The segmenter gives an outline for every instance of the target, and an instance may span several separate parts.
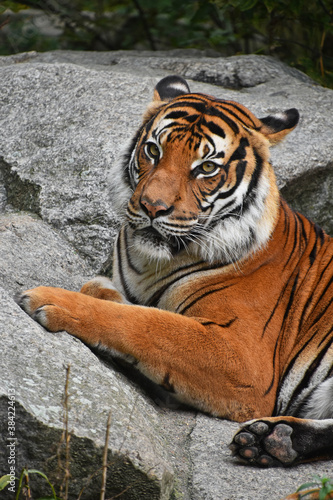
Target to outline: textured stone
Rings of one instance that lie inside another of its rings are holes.
[[[107,495],[115,494],[129,488],[122,498],[135,499],[169,499],[174,483],[173,459],[169,456],[170,449],[174,450],[177,431],[171,437],[167,430],[168,416],[163,416],[163,411],[153,406],[137,388],[122,374],[108,366],[79,341],[66,333],[54,334],[47,333],[21,310],[4,290],[0,288],[1,314],[0,335],[2,346],[2,361],[0,369],[1,390],[0,401],[0,418],[3,423],[7,421],[7,399],[8,389],[14,389],[16,401],[16,424],[15,435],[17,439],[17,475],[24,466],[42,470],[54,480],[57,469],[56,451],[64,426],[63,422],[66,367],[70,364],[68,430],[74,434],[71,440],[71,472],[73,477],[70,483],[70,498],[76,498],[90,475],[97,472],[101,468],[107,418],[110,410],[112,414],[109,444],[109,460],[112,465],[108,473],[109,483]],[[97,499],[100,486],[100,474],[97,479],[88,484],[82,499]],[[173,419],[172,425],[176,428],[189,422],[191,416],[179,415]],[[7,426],[1,425],[1,443],[8,442]],[[5,468],[4,461],[1,465],[1,470]]]
[[[225,422],[221,426],[221,421],[199,414],[196,419],[196,425],[191,435],[190,455],[192,464],[192,479],[191,500],[247,500],[251,499],[262,500],[278,500],[297,489],[300,485],[310,479],[315,474],[328,477],[332,477],[332,462],[319,462],[299,465],[295,468],[289,468],[266,469],[254,468],[234,463],[228,450],[228,445],[238,427],[236,423]]]
[[[326,230],[333,237],[333,163],[329,163],[326,168],[318,169],[310,171],[290,182],[281,190],[282,194],[295,209],[305,214],[311,219]]]
[[[19,290],[36,287],[41,284],[62,287],[78,291],[86,280],[94,276],[94,272],[86,262],[74,251],[72,246],[60,235],[37,217],[22,213],[8,213],[0,216],[0,285],[14,296]]]

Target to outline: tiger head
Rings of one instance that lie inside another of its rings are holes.
[[[290,109],[277,115],[259,119],[241,104],[201,94],[191,93],[186,81],[179,77],[169,76],[160,81],[155,88],[154,99],[144,117],[144,122],[133,139],[121,172],[121,179],[116,180],[122,203],[126,203],[126,220],[133,233],[133,245],[136,251],[152,259],[170,259],[183,251],[205,261],[229,263],[237,261],[265,245],[272,233],[277,220],[279,208],[279,195],[273,170],[269,160],[269,147],[283,139],[297,124],[299,115],[296,109]]]

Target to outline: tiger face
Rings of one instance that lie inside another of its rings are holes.
[[[269,161],[269,145],[279,141],[296,126],[298,119],[297,110],[290,110],[278,116],[259,120],[249,110],[235,102],[220,100],[207,95],[191,94],[186,82],[178,77],[168,77],[160,82],[155,89],[155,99],[146,114],[145,119],[132,144],[125,167],[126,181],[131,193],[126,212],[127,222],[133,232],[133,243],[135,251],[152,259],[167,260],[184,251],[206,261],[235,262],[266,243],[276,224],[279,197],[273,171]]]

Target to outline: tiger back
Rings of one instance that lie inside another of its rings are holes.
[[[112,283],[101,276],[85,284],[80,293],[42,287],[24,292],[19,300],[22,307],[52,332],[64,329],[91,345],[98,345],[133,364],[147,376],[186,403],[219,417],[241,422],[251,419],[234,438],[231,449],[242,459],[261,465],[288,465],[313,458],[333,457],[333,241],[321,229],[289,207],[279,195],[273,168],[269,161],[269,147],[279,142],[298,125],[298,110],[292,109],[259,120],[241,104],[191,92],[186,82],[178,77],[167,77],[158,83],[151,103],[122,163],[113,174],[114,200],[125,219],[115,247]]]

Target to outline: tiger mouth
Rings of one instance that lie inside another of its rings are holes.
[[[158,230],[151,226],[146,228],[136,230],[135,234],[140,237],[141,241],[145,244],[149,245],[154,245],[155,247],[168,246],[172,253],[177,253],[183,249],[185,245],[184,244],[184,237],[181,239],[175,236],[171,235],[165,236],[161,234]]]

